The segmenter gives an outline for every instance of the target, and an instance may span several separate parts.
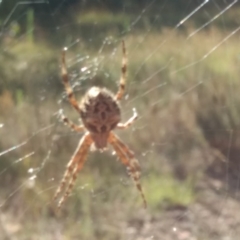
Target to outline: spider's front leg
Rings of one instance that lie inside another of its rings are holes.
[[[77,125],[75,124],[70,120],[63,114],[63,110],[61,108],[59,111],[59,117],[63,123],[67,126],[72,130],[77,132],[81,132],[86,129],[85,128],[83,125]]]
[[[81,112],[80,108],[76,99],[74,95],[73,90],[69,82],[68,74],[67,69],[66,63],[65,56],[67,49],[68,48],[64,48],[62,51],[62,60],[61,71],[62,79],[67,95],[68,99],[70,103],[76,110],[79,114]]]
[[[117,128],[121,129],[125,129],[129,127],[137,120],[138,116],[137,112],[135,108],[133,108],[133,115],[127,122],[123,123],[118,123]]]
[[[126,52],[125,43],[123,39],[122,42],[122,53],[123,51],[122,65],[121,72],[122,72],[120,80],[119,89],[115,97],[117,101],[118,100],[121,100],[125,90],[126,77],[127,67],[127,61]]]

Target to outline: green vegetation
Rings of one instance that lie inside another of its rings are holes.
[[[192,187],[192,181],[188,180],[178,182],[173,176],[165,175],[162,176],[158,175],[151,175],[145,179],[144,183],[144,187],[147,189],[146,194],[148,198],[148,202],[150,206],[154,208],[155,211],[159,209],[165,208],[169,207],[180,206],[186,207],[193,203],[195,199],[195,194]]]

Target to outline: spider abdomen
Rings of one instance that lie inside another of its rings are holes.
[[[118,102],[114,98],[113,94],[108,90],[104,88],[92,87],[86,94],[82,101],[80,106],[81,112],[81,118],[84,125],[91,133],[97,133],[101,134],[103,133],[107,133],[114,129],[121,119],[120,114],[120,108]]]

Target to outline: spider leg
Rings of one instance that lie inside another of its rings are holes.
[[[58,209],[61,209],[61,207],[64,203],[72,190],[73,187],[76,181],[78,172],[81,170],[85,162],[87,155],[89,149],[92,143],[93,142],[91,137],[89,133],[87,138],[83,141],[82,145],[79,150],[79,159],[77,163],[77,166],[75,166],[74,170],[72,173],[72,175],[69,183],[63,196],[60,200],[58,204]]]
[[[121,129],[125,129],[129,127],[137,120],[138,116],[138,115],[135,108],[133,108],[133,115],[127,122],[123,123],[118,123],[117,128]]]
[[[62,110],[63,109],[59,110],[59,116],[61,120],[63,123],[74,131],[79,132],[81,132],[86,129],[85,128],[83,125],[77,125],[75,124],[64,115]]]
[[[122,63],[121,72],[122,72],[120,80],[119,89],[115,97],[117,101],[118,100],[122,100],[121,99],[124,93],[125,87],[126,78],[127,66],[127,61],[126,52],[125,43],[123,39],[122,42],[122,50],[123,54]]]
[[[61,70],[62,80],[67,93],[68,99],[71,105],[80,113],[80,109],[77,101],[73,93],[72,87],[71,86],[69,82],[67,70],[65,58],[65,54],[67,49],[65,47],[62,51],[62,63]]]
[[[53,198],[53,200],[56,200],[63,190],[66,184],[66,183],[72,175],[75,170],[76,166],[84,163],[87,153],[87,152],[89,148],[92,143],[92,139],[89,133],[86,133],[81,139],[77,148],[71,159],[67,165],[67,168],[65,172],[61,182]]]
[[[137,188],[140,193],[143,200],[144,208],[148,207],[147,206],[146,200],[144,194],[139,180],[140,178],[140,166],[138,161],[134,156],[133,152],[115,135],[112,133],[110,133],[108,141],[110,142],[120,159],[123,164],[127,166],[127,170],[129,171],[130,175],[134,181]]]

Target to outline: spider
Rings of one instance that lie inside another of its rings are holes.
[[[63,48],[62,55],[61,76],[67,95],[69,102],[80,115],[83,125],[77,125],[70,121],[61,111],[60,116],[63,122],[74,131],[79,132],[86,132],[81,139],[75,152],[67,165],[66,170],[59,186],[54,196],[54,202],[58,199],[59,195],[62,195],[57,206],[59,210],[70,194],[76,181],[78,172],[82,169],[90,147],[93,143],[96,149],[102,151],[106,149],[108,143],[110,143],[118,156],[121,162],[126,166],[129,173],[135,183],[137,188],[141,195],[145,209],[147,204],[141,185],[139,181],[140,175],[140,168],[138,160],[134,157],[134,153],[111,131],[116,128],[121,129],[125,129],[132,125],[138,116],[136,110],[133,108],[133,115],[126,123],[120,123],[121,117],[121,110],[118,101],[122,99],[124,93],[125,87],[127,64],[126,50],[124,41],[122,41],[122,54],[123,52],[120,83],[118,91],[115,95],[106,88],[93,87],[89,89],[78,105],[78,103],[75,97],[69,82],[65,58],[67,48]]]

